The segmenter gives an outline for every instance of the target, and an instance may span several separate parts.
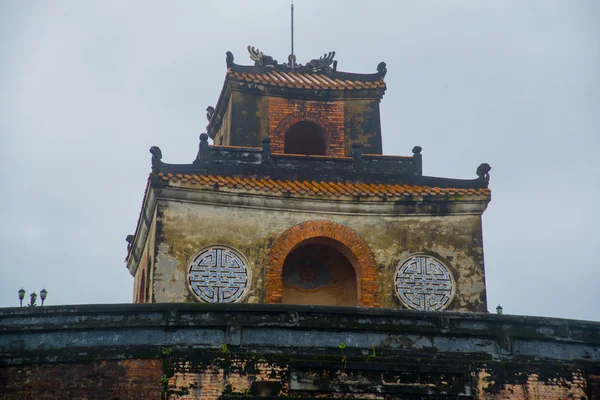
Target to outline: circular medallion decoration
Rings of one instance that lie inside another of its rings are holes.
[[[189,267],[188,278],[188,282],[192,292],[198,300],[208,303],[233,303],[241,300],[249,288],[251,279],[247,261],[239,252],[231,248],[224,246],[210,246],[197,253],[193,258]]]
[[[395,288],[397,296],[405,306],[413,310],[434,311],[445,309],[453,299],[455,291],[455,287],[454,280],[448,268],[438,260],[432,257],[424,255],[413,255],[399,266],[395,276]]]

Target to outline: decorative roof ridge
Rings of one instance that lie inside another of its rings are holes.
[[[387,70],[385,61],[378,64],[376,73],[354,73],[337,71],[337,61],[334,61],[335,51],[327,53],[318,59],[314,59],[310,61],[305,65],[294,63],[293,67],[290,62],[286,63],[279,63],[270,56],[266,55],[259,50],[251,46],[248,46],[251,60],[255,61],[254,66],[235,64],[233,53],[227,50],[226,57],[226,62],[227,68],[233,72],[259,74],[267,74],[268,72],[275,71],[287,73],[308,73],[321,74],[330,77],[345,80],[351,80],[367,82],[381,80],[385,77]]]
[[[228,66],[228,71],[241,73],[262,75],[274,71],[288,73],[310,73],[324,75],[330,78],[335,79],[366,82],[382,81],[385,76],[385,72],[367,73],[356,73],[337,71],[330,69],[306,70],[301,70],[297,69],[291,70],[286,67],[280,68],[274,68],[233,64]]]
[[[350,79],[362,81],[369,81],[382,79],[387,73],[386,62],[380,62],[377,67],[377,72],[368,74],[342,72],[337,70],[337,61],[334,61],[335,51],[330,52],[325,54],[319,58],[310,60],[306,65],[299,64],[295,62],[295,56],[291,55],[288,58],[288,63],[279,63],[272,57],[265,54],[257,48],[249,45],[248,50],[251,60],[255,61],[254,66],[237,65],[234,61],[233,53],[229,51],[226,52],[226,61],[227,67],[233,71],[243,73],[255,73],[264,74],[274,70],[276,71],[300,73],[306,72],[331,76],[341,79]]]

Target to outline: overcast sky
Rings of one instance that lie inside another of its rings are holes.
[[[375,73],[378,62],[386,61],[388,90],[381,104],[384,153],[410,156],[413,145],[423,146],[423,168],[426,175],[475,179],[475,170],[482,161],[491,164],[492,201],[484,215],[484,242],[489,310],[501,303],[506,313],[600,320],[600,157],[600,1],[452,1],[407,1],[295,0],[296,55],[302,63],[335,49],[339,71]],[[134,232],[150,164],[149,146],[160,145],[166,162],[187,163],[195,159],[199,135],[206,127],[205,108],[216,103],[226,71],[225,51],[232,51],[238,64],[252,64],[245,47],[250,44],[283,62],[289,53],[289,1],[48,1],[0,0],[0,176],[2,180],[0,218],[0,307],[18,305],[17,290],[23,286],[29,292],[47,287],[49,304],[131,302],[133,281],[125,267],[126,235]]]

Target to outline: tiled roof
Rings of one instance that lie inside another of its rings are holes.
[[[305,72],[278,71],[274,69],[269,71],[260,73],[240,72],[229,69],[227,73],[233,79],[244,82],[251,83],[260,84],[277,87],[297,88],[304,89],[345,90],[378,89],[385,89],[386,85],[382,76],[372,81],[356,80],[344,80],[334,77],[332,78],[324,74]]]
[[[349,182],[316,181],[298,180],[275,180],[268,178],[242,177],[236,177],[212,175],[198,175],[163,173],[161,171],[158,175],[163,181],[176,183],[180,182],[199,186],[218,187],[258,192],[275,193],[286,195],[321,196],[339,197],[344,196],[363,196],[384,198],[395,198],[413,196],[488,196],[492,193],[488,188],[472,189],[429,187],[420,186]]]

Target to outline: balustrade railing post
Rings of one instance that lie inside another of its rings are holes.
[[[421,153],[422,149],[420,146],[415,146],[412,150],[413,154],[414,166],[414,175],[422,176],[422,155]]]
[[[364,160],[362,154],[362,146],[360,143],[356,142],[352,144],[352,156],[354,163],[354,169],[357,170],[362,170],[364,167]]]
[[[209,137],[207,133],[201,133],[199,139],[200,137],[199,150],[196,159],[194,162],[195,164],[208,161],[209,157],[209,150],[208,137]]]
[[[266,137],[262,138],[262,162],[265,163],[270,163],[271,161],[271,140],[269,137]]]

